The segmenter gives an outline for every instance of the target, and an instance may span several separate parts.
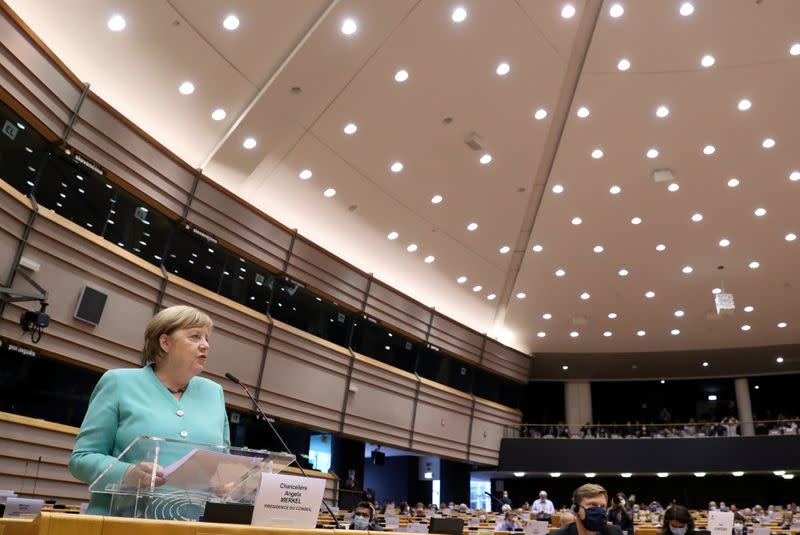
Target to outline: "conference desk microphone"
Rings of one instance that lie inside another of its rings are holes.
[[[280,434],[274,426],[269,418],[264,412],[245,384],[239,380],[236,376],[229,372],[225,372],[225,377],[241,387],[247,395],[262,418],[267,424],[279,441],[285,451],[295,456],[297,462],[297,466],[304,477],[309,478],[308,474],[305,471],[298,460],[299,458],[287,445]],[[336,529],[342,529],[335,516],[323,497],[322,504],[326,510],[332,516]]]
[[[504,505],[502,501],[496,497],[494,496],[489,492],[483,492],[495,501],[501,506],[501,511],[502,509],[502,505]]]

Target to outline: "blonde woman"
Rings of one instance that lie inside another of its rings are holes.
[[[207,314],[189,306],[174,306],[163,310],[151,319],[145,330],[143,354],[148,364],[142,368],[109,370],[101,377],[90,399],[89,406],[76,441],[68,468],[76,478],[88,484],[92,483],[136,436],[145,435],[195,442],[230,445],[230,435],[222,388],[217,383],[198,376],[203,370],[208,358],[210,333],[213,325]],[[135,486],[141,481],[150,481],[153,466],[143,463],[138,465],[118,465],[118,474],[111,474],[112,480]],[[88,512],[92,514],[109,514],[109,495],[93,494]],[[156,485],[163,484],[162,467],[157,467]],[[162,466],[171,460],[165,459]]]

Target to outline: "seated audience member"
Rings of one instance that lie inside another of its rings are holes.
[[[591,425],[591,423],[587,421],[585,425],[582,427],[580,431],[580,435],[584,438],[592,438],[593,436],[593,431]]]
[[[730,508],[726,505],[724,501],[720,501],[719,506],[719,511],[722,512],[730,512]]]
[[[627,501],[624,493],[617,493],[612,500],[612,506],[609,512],[609,519],[612,524],[618,526],[623,533],[623,535],[633,535],[633,521],[625,506]]]
[[[708,505],[708,511],[716,511],[717,509],[717,503],[714,501],[710,501]]]
[[[734,522],[733,526],[732,535],[740,535],[744,532],[745,524],[745,520],[743,516],[738,513],[734,513]]]
[[[467,514],[469,510],[468,506],[464,503],[460,503],[458,507],[458,512],[463,514]]]
[[[371,502],[363,501],[358,503],[354,512],[353,521],[349,527],[350,530],[373,531],[383,531],[382,527],[378,525],[375,519],[375,509]]]
[[[399,504],[398,513],[400,515],[410,515],[411,513],[410,505],[405,501],[404,501]]]
[[[516,521],[517,518],[515,513],[510,511],[504,514],[503,520],[498,522],[494,530],[494,531],[511,532],[522,528]]]
[[[565,528],[576,521],[575,515],[570,512],[565,512],[560,514],[560,528]]]
[[[502,497],[500,498],[500,502],[504,505],[508,505],[512,507],[513,507],[513,503],[511,499],[509,497],[508,492],[504,490],[502,493]]]
[[[574,491],[573,501],[570,511],[577,518],[574,522],[551,533],[550,535],[621,535],[619,528],[608,523],[607,509],[608,505],[608,494],[604,488],[595,484],[585,484]]]
[[[663,521],[663,526],[657,535],[686,535],[687,531],[694,531],[694,521],[691,514],[686,507],[678,505],[674,505],[666,510]]]
[[[654,500],[649,504],[648,508],[651,513],[659,513],[664,511],[663,507],[661,505],[658,501]]]
[[[692,418],[690,418],[688,423],[689,424],[684,427],[684,435],[687,436],[691,437],[696,436],[697,432],[697,428],[695,424],[695,420]]]
[[[534,502],[531,511],[532,516],[537,520],[549,521],[555,511],[553,503],[547,497],[547,491],[541,490],[539,494],[539,499]]]
[[[356,473],[355,469],[348,469],[348,474],[347,478],[343,484],[343,487],[346,489],[353,490],[358,488],[358,484],[356,478]]]
[[[638,507],[636,503],[636,498],[635,494],[630,494],[628,497],[626,505],[629,510],[631,510],[636,506]]]
[[[529,502],[527,501],[525,501],[522,506],[523,511],[527,511],[526,512],[531,510],[531,506]]]

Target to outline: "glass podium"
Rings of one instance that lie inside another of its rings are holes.
[[[202,515],[207,502],[231,503],[253,505],[263,473],[278,474],[296,460],[293,454],[249,449],[144,436],[139,436],[131,442],[89,487],[93,504],[104,509],[106,515],[137,518],[180,520],[195,520]]]

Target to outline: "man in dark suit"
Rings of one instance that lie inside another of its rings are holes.
[[[574,491],[570,512],[575,515],[576,519],[574,523],[550,533],[550,535],[622,535],[619,528],[608,523],[607,511],[608,507],[608,492],[602,487],[595,484],[585,484]]]

